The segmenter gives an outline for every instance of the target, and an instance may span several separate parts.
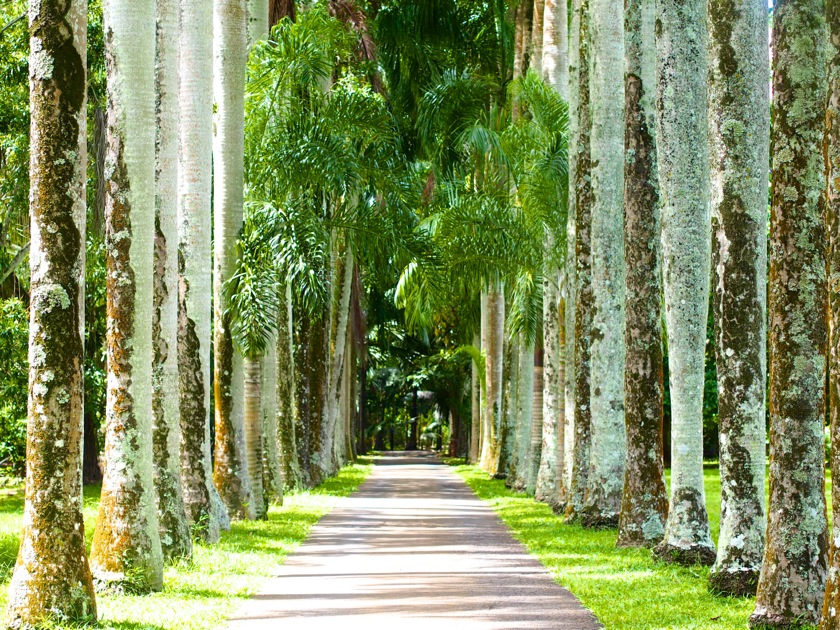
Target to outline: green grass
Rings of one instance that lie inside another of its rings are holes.
[[[287,495],[283,507],[273,505],[265,522],[235,522],[217,545],[196,545],[192,561],[170,565],[165,570],[163,591],[148,596],[100,595],[97,600],[101,628],[125,630],[194,630],[218,627],[275,572],[286,556],[304,541],[313,525],[336,505],[339,499],[352,493],[372,470],[369,460],[361,460],[359,464],[346,467],[336,476],[314,490]],[[0,490],[0,617],[5,607],[8,595],[8,583],[16,556],[23,511],[22,492],[18,490]],[[85,527],[89,542],[93,532],[98,505],[99,487],[85,488]]]
[[[464,478],[479,498],[488,502],[519,540],[549,569],[557,581],[576,595],[587,608],[591,609],[608,630],[743,630],[754,607],[754,599],[720,597],[711,595],[707,589],[708,567],[685,568],[653,562],[650,551],[643,549],[619,549],[615,547],[616,530],[592,531],[577,525],[564,525],[548,506],[537,502],[529,496],[506,489],[504,481],[491,479],[475,466],[458,466],[454,469]],[[718,538],[720,515],[720,481],[717,466],[706,465],[705,480],[710,525],[714,539]]]

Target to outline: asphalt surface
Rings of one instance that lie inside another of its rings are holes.
[[[476,630],[553,629],[596,630],[602,627],[571,593],[554,582],[547,570],[516,541],[491,509],[475,496],[462,479],[431,455],[420,453],[393,453],[378,460],[373,473],[356,492],[315,526],[305,544],[289,557],[261,593],[248,602],[229,623],[230,630],[296,629],[433,630]]]

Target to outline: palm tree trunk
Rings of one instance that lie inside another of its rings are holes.
[[[840,92],[840,0],[827,0],[826,14],[830,33],[829,92],[827,103],[825,148],[826,152],[827,205],[828,253],[829,350],[828,358],[829,372],[828,390],[831,427],[831,469],[833,477],[840,478],[840,176]],[[820,630],[840,630],[840,578],[840,482],[832,485],[833,534],[831,541],[827,582]]]
[[[234,272],[236,261],[236,243],[243,221],[244,153],[244,87],[248,45],[247,38],[247,0],[214,0],[214,94],[216,113],[213,151],[214,161],[214,358],[215,454],[214,481],[232,518],[254,519],[254,502],[251,495],[251,481],[246,461],[243,412],[244,390],[243,359],[234,346],[229,327],[228,305],[224,287]]]
[[[586,527],[615,527],[620,511],[626,456],[626,444],[624,414],[625,320],[625,275],[623,230],[624,154],[624,106],[623,73],[624,51],[623,5],[612,0],[591,0],[592,42],[590,66],[592,113],[591,147],[593,204],[591,222],[593,316],[591,332],[591,379],[590,383],[591,433],[590,467],[584,505],[583,522]]]
[[[517,7],[515,16],[515,29],[513,79],[524,76],[526,69],[526,56],[529,50],[532,26],[531,22],[534,4],[534,0],[523,0]]]
[[[277,359],[276,371],[278,375],[277,388],[278,413],[277,418],[277,435],[284,485],[285,489],[291,490],[302,486],[301,470],[296,432],[297,421],[296,376],[295,364],[293,312],[291,285],[287,283],[284,291],[285,301],[279,314],[276,355]]]
[[[722,511],[716,563],[710,573],[710,590],[729,595],[752,596],[756,590],[765,541],[766,511],[765,501],[766,429],[765,423],[767,246],[767,166],[769,162],[770,115],[767,77],[769,72],[769,47],[766,8],[760,0],[743,0],[734,6],[718,1],[710,3],[710,70],[709,77],[711,178],[715,283],[716,360],[718,385]],[[735,124],[743,125],[745,135],[729,132]]]
[[[269,29],[269,0],[248,0],[248,37],[249,45],[252,47],[259,41],[268,35]]]
[[[544,425],[544,366],[535,359],[533,382],[532,409],[531,413],[532,417],[525,476],[525,492],[531,495],[536,495],[537,485],[542,456]]]
[[[519,362],[520,346],[516,338],[509,339],[506,334],[503,362],[503,398],[502,425],[500,433],[500,458],[497,475],[508,479],[515,474],[515,457],[517,450],[519,432],[517,424],[520,418],[518,414]]]
[[[626,368],[624,377],[627,460],[617,546],[652,546],[662,541],[667,513],[667,501],[663,465],[663,358],[662,353],[660,211],[658,190],[653,92],[655,79],[654,0],[630,0],[625,4],[626,54],[625,77],[625,230],[624,237],[627,275],[626,284]]]
[[[657,5],[657,128],[660,186],[662,197],[662,234],[665,304],[667,325],[672,422],[671,456],[672,466],[670,509],[664,539],[656,548],[656,553],[662,560],[688,564],[713,562],[716,554],[709,530],[703,477],[702,410],[704,378],[704,353],[708,307],[710,256],[710,236],[706,88],[706,70],[707,12],[705,0],[658,0]]]
[[[543,39],[545,0],[534,0],[530,49],[531,53],[529,63],[530,68],[534,70],[542,77]]]
[[[262,463],[264,496],[267,504],[272,502],[282,505],[283,501],[283,482],[282,465],[279,448],[277,424],[278,414],[278,398],[277,345],[276,341],[272,340],[262,360],[261,371],[262,376],[261,391],[262,436],[263,442],[262,447],[263,459]]]
[[[22,541],[11,583],[7,621],[10,627],[34,627],[58,617],[69,621],[88,622],[97,620],[94,590],[86,554],[82,502],[84,309],[86,140],[86,47],[87,1],[32,0],[29,7],[32,59],[65,69],[60,73],[33,73],[30,79],[31,143],[31,233],[34,244],[30,253],[31,288],[29,355],[29,420],[27,426],[26,495]],[[60,99],[53,98],[57,92],[66,96]]]
[[[261,357],[246,357],[244,363],[244,373],[245,377],[244,388],[245,449],[247,460],[247,469],[250,475],[253,518],[261,519],[267,515],[267,502],[263,486],[263,427],[262,404],[262,382]]]
[[[486,395],[484,408],[485,416],[484,425],[486,433],[483,439],[481,459],[481,467],[489,473],[494,475],[499,472],[500,448],[500,434],[502,419],[503,374],[505,299],[503,288],[493,287],[486,293],[486,343],[481,344],[486,348]]]
[[[479,461],[481,438],[481,405],[480,386],[478,369],[474,361],[471,364],[471,417],[470,438],[469,463],[475,464]],[[474,347],[481,349],[480,335],[474,335],[473,340]]]
[[[327,397],[327,382],[329,359],[327,334],[328,322],[306,316],[299,318],[295,327],[295,375],[297,379],[295,385],[295,398],[297,402],[299,435],[297,442],[304,486],[311,487],[317,485],[322,480],[321,469],[318,463],[326,413],[325,404]]]
[[[575,239],[576,265],[575,276],[574,421],[571,432],[573,446],[570,459],[571,468],[565,515],[567,521],[578,520],[583,509],[589,464],[591,411],[590,406],[590,334],[592,318],[591,249],[591,211],[592,205],[590,139],[591,124],[590,111],[589,50],[589,0],[575,0],[572,24],[572,48],[574,92],[573,96],[574,144],[574,178],[571,183],[575,212]]]
[[[515,474],[510,485],[521,492],[527,487],[528,473],[531,458],[529,457],[532,444],[532,427],[535,420],[533,413],[534,386],[535,380],[534,356],[535,352],[533,347],[527,347],[520,333],[520,341],[518,375],[518,385],[516,397],[517,430],[516,447],[516,461]]]
[[[180,447],[181,437],[178,389],[172,385],[178,382],[178,260],[177,192],[178,188],[178,100],[179,86],[178,43],[179,5],[177,0],[157,0],[156,75],[156,162],[154,268],[154,308],[152,322],[154,357],[152,378],[154,487],[162,549],[165,559],[188,558],[192,553],[192,538],[184,503],[181,475]]]
[[[568,6],[566,1],[560,0],[545,0],[542,51],[542,72],[544,80],[568,101],[570,85],[569,78],[568,33]]]
[[[178,221],[179,317],[178,347],[181,438],[181,471],[185,508],[195,536],[210,544],[218,541],[221,529],[230,529],[229,517],[212,479],[210,408],[211,371],[210,366],[211,337],[212,285],[208,262],[211,258],[211,203],[213,110],[212,91],[212,40],[206,36],[212,29],[212,16],[203,0],[181,0],[179,118]]]
[[[108,381],[105,438],[105,470],[98,517],[91,550],[91,569],[95,580],[104,587],[129,585],[134,592],[161,590],[163,561],[153,487],[152,412],[152,335],[155,215],[155,3],[150,0],[108,0],[103,4],[108,88],[108,162],[113,166],[106,201],[107,291],[107,361]]]
[[[537,500],[547,503],[554,508],[560,507],[558,502],[562,480],[557,478],[559,446],[565,427],[564,410],[560,378],[560,365],[563,361],[560,339],[561,324],[559,307],[560,291],[557,283],[559,276],[553,263],[548,262],[545,272],[543,287],[543,334],[544,356],[543,379],[543,403],[541,433],[540,460],[535,490]],[[549,262],[554,259],[554,240],[547,236],[546,258]]]
[[[769,296],[770,380],[770,490],[766,546],[758,587],[755,613],[750,617],[750,627],[812,624],[818,621],[825,589],[828,539],[824,490],[824,444],[826,353],[827,347],[826,312],[827,307],[824,208],[824,140],[827,86],[826,67],[821,61],[828,58],[824,0],[784,0],[775,4],[773,26],[774,58],[772,144],[773,148]]]

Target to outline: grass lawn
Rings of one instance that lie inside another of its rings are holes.
[[[526,495],[508,490],[503,481],[491,479],[475,466],[458,466],[454,469],[466,480],[478,497],[488,502],[521,542],[551,571],[557,581],[574,593],[604,624],[608,630],[743,630],[754,606],[754,600],[713,596],[707,592],[706,581],[710,569],[702,567],[683,568],[654,562],[649,551],[642,549],[619,549],[615,547],[616,531],[589,531],[577,525],[566,525],[545,505]],[[720,519],[720,481],[717,465],[706,465],[705,476],[708,509],[713,538],[717,541]]]
[[[149,630],[166,629],[191,630],[217,627],[235,611],[242,601],[257,591],[265,579],[273,574],[287,554],[303,542],[314,524],[337,504],[338,500],[354,491],[373,469],[369,461],[361,460],[359,464],[344,468],[337,476],[311,491],[287,495],[283,507],[272,506],[267,521],[234,523],[230,532],[224,533],[218,545],[196,545],[192,561],[168,566],[165,570],[163,591],[149,596],[101,595],[97,599],[101,628],[125,630]],[[23,501],[21,489],[0,489],[0,622],[8,596],[8,584],[16,557],[22,519]],[[93,533],[98,504],[99,487],[85,488],[85,526],[89,544]]]

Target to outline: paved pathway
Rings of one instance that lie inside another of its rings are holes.
[[[278,575],[268,582],[263,592],[248,603],[230,623],[230,630],[294,629],[409,630],[481,630],[548,629],[595,630],[601,627],[571,593],[554,583],[548,572],[511,535],[489,507],[476,498],[460,477],[429,455],[397,453],[379,459],[373,473],[354,495],[316,525],[306,543],[287,558]]]

